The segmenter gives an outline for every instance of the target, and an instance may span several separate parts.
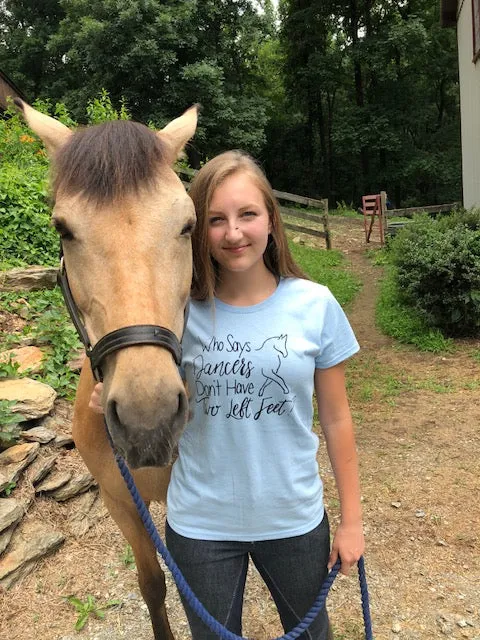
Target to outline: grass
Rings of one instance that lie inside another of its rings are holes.
[[[420,391],[427,391],[439,394],[455,393],[463,389],[470,389],[474,390],[479,387],[480,383],[472,384],[463,380],[437,379],[432,377],[422,378],[416,378],[404,371],[397,369],[393,375],[389,365],[380,362],[374,354],[361,354],[357,357],[348,361],[347,366],[347,387],[349,396],[361,405],[368,405],[372,403],[395,406],[396,398],[405,393]]]
[[[336,208],[329,210],[329,215],[335,216],[350,217],[357,218],[361,215],[358,210],[354,207],[353,203],[347,204],[343,201],[336,203]]]
[[[343,254],[337,250],[320,250],[305,246],[300,244],[290,243],[290,247],[293,257],[299,265],[311,279],[328,287],[342,306],[346,305],[352,301],[361,287],[361,281],[350,272],[348,271]]]
[[[386,265],[385,270],[385,276],[381,284],[380,293],[376,307],[376,321],[380,329],[386,334],[405,344],[412,344],[421,351],[438,353],[443,352],[451,352],[454,348],[454,341],[444,337],[440,330],[429,326],[416,310],[403,304],[394,279],[393,267]]]
[[[471,357],[477,362],[480,363],[480,349],[473,349],[471,353]]]
[[[417,383],[410,378],[405,372],[399,371],[397,375],[393,375],[390,368],[386,365],[379,362],[375,355],[362,355],[348,361],[347,366],[348,371],[347,382],[347,388],[350,396],[355,397],[357,401],[363,404],[367,404],[373,402],[386,402],[391,403],[392,399],[396,398],[402,393],[411,391],[417,388]]]

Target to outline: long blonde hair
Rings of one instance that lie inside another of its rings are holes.
[[[295,262],[290,252],[278,205],[271,186],[262,170],[251,156],[239,150],[234,150],[220,154],[205,164],[195,176],[188,192],[194,203],[197,217],[197,225],[192,236],[193,258],[193,276],[191,294],[192,298],[198,300],[213,299],[218,279],[218,267],[216,261],[211,257],[208,239],[208,211],[215,190],[226,178],[238,172],[244,172],[251,177],[263,195],[266,207],[270,217],[271,230],[264,256],[265,265],[277,277],[294,277],[307,278]]]

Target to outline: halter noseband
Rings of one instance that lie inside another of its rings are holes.
[[[88,334],[80,316],[78,308],[73,298],[69,284],[63,254],[62,252],[59,270],[57,274],[57,282],[62,292],[67,309],[81,341],[85,345],[86,354],[90,359],[92,371],[97,381],[102,381],[103,377],[101,366],[106,356],[118,350],[135,345],[143,345],[147,344],[156,345],[167,349],[172,355],[176,364],[180,366],[182,351],[180,342],[174,333],[169,329],[155,325],[135,325],[120,328],[105,335],[92,347]],[[188,311],[188,304],[185,310],[184,327],[187,321]]]

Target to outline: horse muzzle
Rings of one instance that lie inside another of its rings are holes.
[[[159,406],[156,411],[150,412],[144,407],[133,407],[127,403],[111,398],[107,401],[106,412],[106,425],[114,450],[121,455],[132,469],[143,467],[164,467],[170,464],[188,416],[188,403],[186,395],[182,390],[179,394],[174,407]]]

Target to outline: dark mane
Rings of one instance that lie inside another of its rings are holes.
[[[141,187],[150,186],[155,181],[159,165],[165,161],[167,155],[165,146],[155,133],[142,124],[129,121],[113,121],[87,128],[77,130],[66,145],[60,149],[55,158],[55,173],[53,185],[54,197],[60,190],[71,195],[81,193],[88,198],[99,203],[106,203],[130,193],[138,191]]]

